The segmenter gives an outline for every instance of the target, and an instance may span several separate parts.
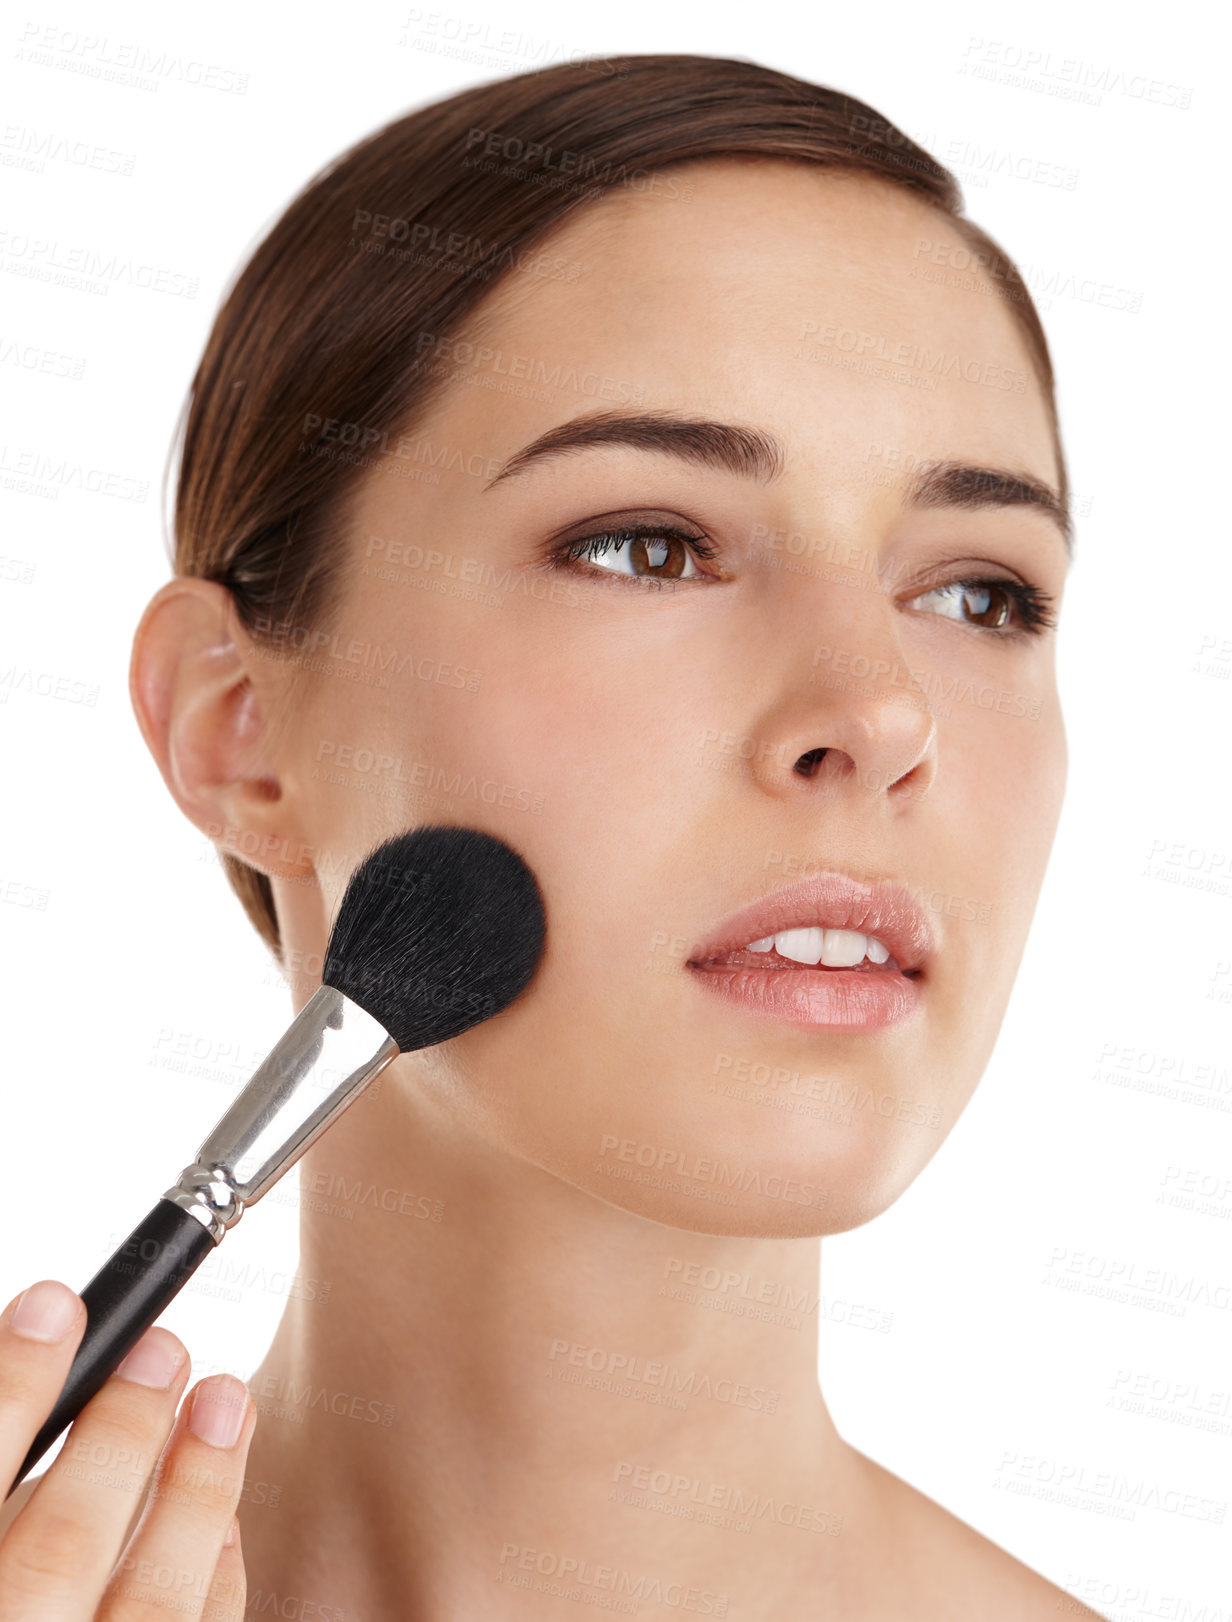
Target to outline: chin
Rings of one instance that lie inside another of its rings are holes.
[[[722,1112],[707,1120],[706,1110],[657,1111],[653,1117],[617,1119],[612,1111],[596,1128],[592,1153],[580,1141],[562,1165],[559,1149],[536,1159],[572,1184],[621,1209],[677,1229],[709,1234],[767,1238],[813,1237],[844,1232],[867,1223],[893,1205],[936,1151],[943,1136],[942,1126],[880,1116],[866,1109],[808,1106],[810,1113],[751,1102],[738,1105],[724,1098]]]

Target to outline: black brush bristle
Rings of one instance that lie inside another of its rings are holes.
[[[540,960],[546,927],[543,903],[533,872],[505,842],[478,830],[454,826],[428,826],[391,838],[372,851],[352,876],[329,938],[322,979],[375,1017],[403,1052],[437,1044],[462,1033],[505,1009],[529,983]]]

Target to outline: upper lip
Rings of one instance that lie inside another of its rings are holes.
[[[688,962],[694,965],[785,930],[810,926],[859,931],[879,938],[904,973],[919,973],[936,946],[928,918],[904,885],[888,880],[862,882],[836,872],[815,874],[803,881],[765,896],[726,918],[705,941],[689,954]]]

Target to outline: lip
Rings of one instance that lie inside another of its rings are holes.
[[[685,964],[699,984],[746,1010],[779,1020],[816,1029],[878,1028],[905,1018],[919,1006],[935,944],[929,920],[904,885],[887,880],[865,883],[834,872],[821,874],[762,898],[725,919],[709,937],[689,954]],[[874,967],[839,969],[805,965],[796,968],[714,963],[714,959],[778,931],[811,925],[874,934],[890,951],[892,962]]]
[[[850,929],[877,936],[886,946],[905,976],[922,973],[936,946],[928,919],[905,886],[885,879],[865,884],[838,873],[822,873],[762,898],[724,920],[711,937],[689,954],[689,967],[700,967],[706,960],[787,929],[815,925],[836,929]]]

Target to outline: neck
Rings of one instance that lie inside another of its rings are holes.
[[[300,1276],[316,1281],[312,1293],[291,1301],[266,1358],[249,1383],[262,1413],[251,1450],[241,1522],[252,1614],[284,1614],[288,1595],[348,1622],[396,1614],[435,1617],[502,1614],[501,1588],[576,1588],[608,1608],[656,1583],[698,1590],[693,1608],[719,1615],[766,1602],[767,1582],[798,1598],[801,1581],[825,1573],[857,1490],[856,1456],[838,1436],[817,1385],[819,1240],[716,1237],[667,1227],[618,1209],[470,1135],[399,1059],[302,1160]]]

